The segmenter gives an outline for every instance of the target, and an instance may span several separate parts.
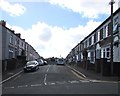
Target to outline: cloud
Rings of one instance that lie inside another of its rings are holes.
[[[51,32],[51,30],[47,28],[44,28],[42,31],[42,32],[39,37],[41,41],[42,40],[47,42],[48,41],[49,41],[52,35]]]
[[[1,0],[0,5],[1,9],[5,11],[11,15],[9,16],[19,16],[23,14],[26,10],[26,8],[22,5],[18,3],[15,2],[19,2],[17,1],[22,2],[47,2],[53,5],[57,5],[65,9],[72,10],[73,12],[77,12],[78,13],[84,17],[91,18],[98,18],[100,14],[110,14],[110,6],[109,4],[110,0],[69,0],[69,2],[66,0],[8,0],[15,3],[15,4],[14,4],[7,2],[9,1]],[[114,8],[114,12],[117,8],[118,10],[118,1],[120,0],[115,0]]]
[[[17,3],[13,4],[12,4],[5,0],[1,0],[0,4],[0,8],[6,12],[10,14],[10,16],[14,16],[13,17],[22,15],[26,10],[26,8],[20,4]]]
[[[79,26],[68,29],[64,29],[60,27],[56,26],[51,26],[43,22],[38,22],[34,24],[28,29],[24,29],[18,26],[11,26],[7,24],[7,27],[8,25],[10,29],[11,28],[15,30],[15,33],[21,33],[21,38],[25,39],[28,43],[32,45],[40,55],[47,58],[48,57],[54,57],[52,56],[59,57],[61,54],[61,56],[66,57],[67,55],[73,47],[75,47],[77,44],[78,43],[94,30],[101,22],[98,22],[91,20],[84,26],[80,25]]]
[[[99,18],[97,17],[101,14],[110,14],[110,6],[109,4],[110,0],[69,0],[69,2],[66,0],[49,0],[48,2],[51,4],[55,5],[59,5],[60,7],[72,10],[74,12],[76,12],[80,14],[84,17],[91,18]],[[115,11],[118,7],[118,0],[115,0],[116,3],[114,5],[114,9]]]

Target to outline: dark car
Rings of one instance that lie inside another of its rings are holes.
[[[37,61],[28,61],[26,65],[24,67],[24,72],[31,71],[35,71],[39,69],[39,66],[37,65],[39,65]]]

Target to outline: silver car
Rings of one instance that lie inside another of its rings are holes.
[[[35,61],[28,61],[24,67],[24,72],[31,71],[35,71],[39,69],[39,66],[37,65],[39,65],[37,61],[33,60]]]
[[[44,65],[44,61],[41,59],[36,60],[38,61],[39,66],[40,66]]]

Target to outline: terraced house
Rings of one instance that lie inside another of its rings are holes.
[[[91,69],[96,71],[94,72],[100,72],[104,75],[106,75],[110,74],[111,65],[110,61],[111,57],[111,24],[111,18],[109,17],[100,25],[92,32],[86,37],[81,41],[80,42],[80,43],[75,46],[67,56],[66,58],[68,62],[69,63],[74,61],[74,57],[75,58],[75,62],[78,62],[79,66],[81,66],[86,69],[88,70]],[[113,67],[114,74],[118,74],[119,73],[120,61],[120,8],[113,13],[113,62],[114,62],[112,67]]]
[[[35,59],[40,57],[39,55],[33,47],[25,41],[26,40],[21,38],[21,34],[19,33],[15,33],[14,30],[12,30],[7,27],[6,26],[6,22],[3,20],[1,20],[0,23],[0,32],[2,35],[2,39],[0,39],[2,43],[1,46],[2,44],[2,53],[1,52],[0,54],[2,54],[2,67],[2,71],[6,71],[12,69],[23,66],[25,63],[25,61],[27,61]]]

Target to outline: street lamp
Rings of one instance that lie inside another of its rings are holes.
[[[113,0],[111,0],[109,4],[111,5],[111,61],[110,59],[111,63],[111,75],[113,75],[113,4],[116,2]]]

